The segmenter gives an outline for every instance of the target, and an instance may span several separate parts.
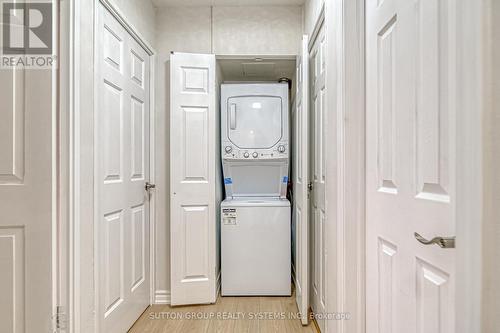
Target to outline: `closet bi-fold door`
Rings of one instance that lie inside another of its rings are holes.
[[[217,147],[216,132],[216,113],[215,56],[206,54],[172,53],[170,59],[170,147],[170,189],[171,211],[170,215],[171,231],[171,305],[211,303],[216,302],[216,212],[219,208],[215,206],[216,180],[216,151]]]
[[[294,212],[296,224],[295,256],[296,296],[297,306],[301,315],[302,324],[307,325],[308,321],[307,314],[309,306],[309,266],[308,217],[309,194],[308,185],[308,166],[309,162],[308,145],[308,88],[308,36],[304,35],[302,42],[301,54],[297,60],[297,85],[295,117],[294,121],[295,149],[294,167],[295,171],[294,178]]]

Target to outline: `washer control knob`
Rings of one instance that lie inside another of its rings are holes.
[[[278,145],[278,152],[283,153],[285,152],[285,146],[284,145],[280,145],[279,147]]]
[[[232,151],[232,147],[230,146],[226,146],[225,149],[226,154],[227,153],[231,153]]]
[[[249,153],[247,152],[246,152],[242,155],[246,158],[250,157],[249,156]]]
[[[258,157],[258,153],[256,152],[255,152],[252,154],[253,158],[257,158]]]

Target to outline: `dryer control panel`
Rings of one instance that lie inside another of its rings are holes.
[[[229,142],[224,142],[222,145],[222,158],[225,160],[264,160],[283,159],[287,159],[289,155],[289,146],[287,142],[281,142],[276,145],[272,148],[268,149],[243,149],[236,147]]]

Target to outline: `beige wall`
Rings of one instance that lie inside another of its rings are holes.
[[[212,53],[219,55],[296,55],[299,49],[300,37],[302,33],[302,6],[261,6],[257,7],[247,6],[243,7],[239,6],[199,6],[195,7],[165,7],[157,9],[156,18],[156,37],[160,55],[167,55],[170,51]]]
[[[295,55],[298,53],[302,31],[302,7],[296,6],[238,7],[224,6],[216,7],[213,7],[213,53],[220,55]]]
[[[111,0],[118,7],[121,12],[127,19],[129,24],[135,28],[141,37],[145,39],[150,45],[155,45],[155,10],[151,1],[149,0]]]
[[[164,60],[168,58],[171,51],[200,53],[211,53],[211,7],[176,7],[158,8],[156,14],[156,36],[159,58]]]

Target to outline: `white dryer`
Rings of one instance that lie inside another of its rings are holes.
[[[255,84],[221,84],[221,143],[224,181],[226,192],[226,197],[234,197],[238,196],[251,197],[256,196],[285,197],[288,180],[289,156],[289,128],[288,83],[257,83]]]
[[[284,83],[257,84],[221,84],[221,138],[222,160],[226,198],[221,205],[221,292],[223,296],[232,295],[291,295],[291,212],[290,203],[286,198],[289,162],[289,128],[288,85]]]

